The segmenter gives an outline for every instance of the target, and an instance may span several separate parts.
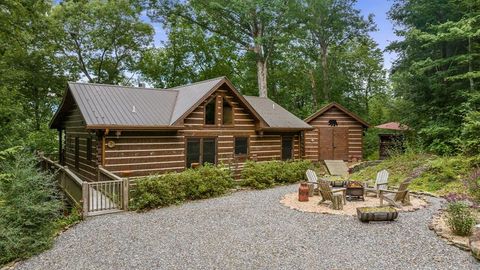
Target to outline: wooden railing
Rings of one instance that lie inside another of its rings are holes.
[[[70,170],[67,166],[63,166],[44,156],[40,156],[41,160],[41,167],[49,172],[57,175],[57,180],[59,185],[69,200],[78,206],[82,207],[82,187],[83,181]]]
[[[47,170],[57,176],[58,183],[61,188],[70,201],[82,208],[84,216],[91,216],[116,212],[124,210],[128,210],[128,197],[129,183],[128,179],[119,177],[99,166],[98,171],[98,182],[93,182],[83,181],[70,170],[67,166],[63,166],[40,154],[40,164],[43,170]]]
[[[89,216],[108,213],[117,212],[123,210],[128,210],[128,179],[121,178],[105,169],[101,166],[98,167],[98,182],[84,182],[83,187],[83,205],[84,213]]]

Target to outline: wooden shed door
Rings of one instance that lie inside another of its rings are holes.
[[[319,129],[319,160],[348,160],[348,127],[323,127]]]

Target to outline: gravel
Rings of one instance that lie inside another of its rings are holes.
[[[52,249],[17,265],[16,269],[293,269],[480,269],[480,265],[469,253],[449,245],[426,227],[432,215],[440,206],[439,199],[429,198],[433,206],[411,213],[401,213],[395,222],[363,224],[354,217],[299,212],[282,206],[279,202],[282,196],[297,189],[296,184],[262,191],[242,191],[223,197],[187,203],[144,213],[121,213],[90,218],[65,232],[58,237]]]

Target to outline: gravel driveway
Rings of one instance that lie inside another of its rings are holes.
[[[288,209],[278,203],[283,194],[296,191],[297,185],[258,191],[245,191],[218,198],[193,202],[143,213],[123,213],[90,218],[59,236],[51,250],[18,265],[16,269],[296,269],[480,269],[480,265],[468,253],[446,244],[427,229],[427,223],[440,204],[437,199],[432,199],[433,206],[413,213],[401,213],[397,222],[364,224],[352,217],[304,213]]]

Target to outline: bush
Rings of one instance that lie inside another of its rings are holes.
[[[62,205],[56,186],[55,180],[53,176],[39,171],[36,167],[36,160],[34,156],[26,152],[9,150],[0,152],[0,232],[0,265],[16,259],[22,259],[27,258],[44,250],[50,246],[57,227],[56,221],[59,216]]]
[[[242,171],[243,184],[257,189],[262,189],[270,187],[276,184],[289,183],[294,183],[300,181],[305,180],[305,174],[306,170],[313,167],[312,162],[305,160],[300,160],[298,161],[273,161],[261,162],[247,161]]]
[[[131,208],[140,210],[166,206],[173,204],[180,203],[186,200],[192,200],[208,198],[224,194],[232,187],[233,179],[229,170],[221,166],[208,165],[208,164],[196,169],[188,169],[179,173],[169,173],[161,175],[155,175],[139,179],[135,188],[131,193]]]
[[[461,236],[466,236],[470,235],[474,226],[476,222],[467,204],[463,202],[452,202],[447,205],[447,221],[449,226],[454,234]]]

